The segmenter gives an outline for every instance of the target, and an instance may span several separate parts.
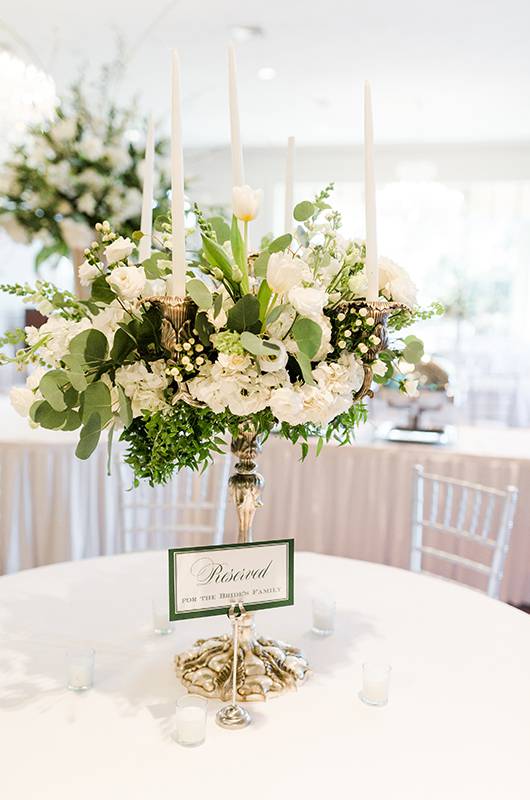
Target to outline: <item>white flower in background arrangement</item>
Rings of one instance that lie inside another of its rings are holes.
[[[91,264],[86,260],[78,267],[78,272],[81,286],[89,286],[102,272],[103,268],[102,264],[98,266]]]
[[[23,417],[28,417],[31,407],[36,399],[32,390],[24,386],[13,386],[10,390],[9,395],[10,401],[12,406],[19,415]]]
[[[94,215],[96,207],[96,200],[94,196],[85,192],[77,201],[77,206],[80,211],[90,216]]]
[[[94,234],[91,228],[83,222],[79,222],[71,218],[65,218],[59,222],[62,237],[67,246],[72,250],[83,250],[89,246],[94,238]]]
[[[109,162],[115,171],[120,172],[126,171],[131,166],[131,160],[129,155],[128,148],[124,145],[113,145],[106,148],[104,153],[105,157]]]
[[[77,120],[74,118],[67,118],[65,119],[61,119],[53,125],[50,131],[50,134],[53,140],[59,143],[64,143],[72,140],[76,137],[77,131]]]
[[[417,304],[417,288],[407,272],[400,266],[391,260],[383,257],[378,260],[379,270],[379,279],[380,291],[390,300],[403,304],[412,308]]]
[[[85,186],[93,192],[101,192],[107,184],[108,179],[96,170],[92,168],[88,168],[77,174],[77,182],[80,184]]]
[[[129,300],[135,300],[142,294],[146,281],[145,273],[143,267],[129,266],[121,266],[114,269],[106,279],[110,286],[122,299]]]
[[[107,260],[107,264],[111,265],[127,258],[131,254],[135,246],[131,239],[120,236],[104,249],[104,254]]]
[[[22,244],[28,244],[28,235],[25,229],[18,221],[14,215],[8,213],[0,215],[0,225],[6,232],[13,241]]]
[[[418,384],[418,379],[407,378],[404,382],[403,386],[406,394],[410,397],[419,397]]]
[[[56,163],[49,164],[47,168],[47,179],[50,184],[61,192],[69,197],[72,197],[76,195],[76,189],[73,184],[71,168],[69,164],[66,160],[62,160]]]
[[[267,282],[271,290],[278,295],[282,295],[305,280],[309,280],[311,276],[310,270],[304,262],[299,258],[293,256],[288,252],[279,252],[270,255],[267,266]]]
[[[319,319],[328,300],[328,296],[324,288],[316,287],[304,287],[298,286],[291,289],[288,294],[288,298],[290,303],[301,316],[313,319]]]
[[[233,213],[239,219],[246,222],[253,220],[257,217],[262,199],[263,193],[261,189],[255,190],[246,184],[241,186],[234,186],[232,192]]]
[[[88,161],[96,162],[101,159],[104,153],[104,148],[100,138],[90,133],[85,133],[77,146],[78,151],[81,156]]]

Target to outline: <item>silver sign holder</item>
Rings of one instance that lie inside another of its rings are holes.
[[[229,729],[239,729],[247,727],[251,722],[250,714],[240,705],[237,702],[237,674],[239,643],[239,622],[240,618],[245,611],[242,603],[238,603],[237,607],[233,604],[228,611],[228,616],[233,626],[233,652],[232,675],[232,698],[230,703],[222,707],[216,714],[216,721],[219,726]]]

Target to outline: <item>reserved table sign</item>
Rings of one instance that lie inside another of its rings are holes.
[[[241,602],[248,611],[294,604],[294,538],[272,541],[169,549],[169,568],[170,620],[175,620],[223,614],[228,612],[231,606]]]

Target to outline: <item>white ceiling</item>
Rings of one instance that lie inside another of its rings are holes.
[[[44,0],[0,0],[0,41],[28,59],[32,57],[51,72],[61,90],[81,69],[95,75],[99,64],[114,57],[118,35],[128,51],[126,79],[118,91],[126,98],[137,91],[142,112],[153,110],[159,119],[167,122],[170,48],[179,47],[183,71],[184,133],[187,146],[225,145],[228,139],[226,75],[226,47],[233,25],[258,25],[265,35],[237,45],[243,141],[248,145],[283,144],[288,134],[294,134],[300,144],[328,144],[361,141],[362,80],[369,78],[373,84],[377,140],[384,142],[505,142],[530,140],[530,0],[329,0],[317,3],[313,0],[248,0],[244,3],[221,0],[136,0]],[[259,67],[274,67],[278,77],[265,83],[256,77]]]

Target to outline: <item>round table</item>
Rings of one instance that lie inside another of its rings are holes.
[[[300,691],[248,706],[254,722],[244,731],[223,731],[214,722],[219,702],[210,702],[206,743],[196,749],[185,749],[172,740],[175,701],[183,692],[172,669],[172,655],[198,637],[227,629],[222,617],[177,622],[172,636],[158,637],[150,633],[151,599],[166,579],[167,553],[154,552],[101,558],[40,568],[0,578],[0,751],[2,758],[1,793],[10,800],[38,800],[188,797],[210,799],[294,797],[442,799],[528,798],[528,755],[530,744],[530,619],[521,612],[464,587],[380,565],[307,553],[296,554],[296,606],[257,613],[258,630],[305,648],[314,673]],[[389,706],[370,708],[360,702],[361,663],[386,651],[393,668]],[[96,685],[91,691],[78,695],[64,689],[64,652],[70,644],[90,643],[96,650]],[[332,587],[337,600],[337,634],[321,640],[309,633],[311,598],[317,584]]]

